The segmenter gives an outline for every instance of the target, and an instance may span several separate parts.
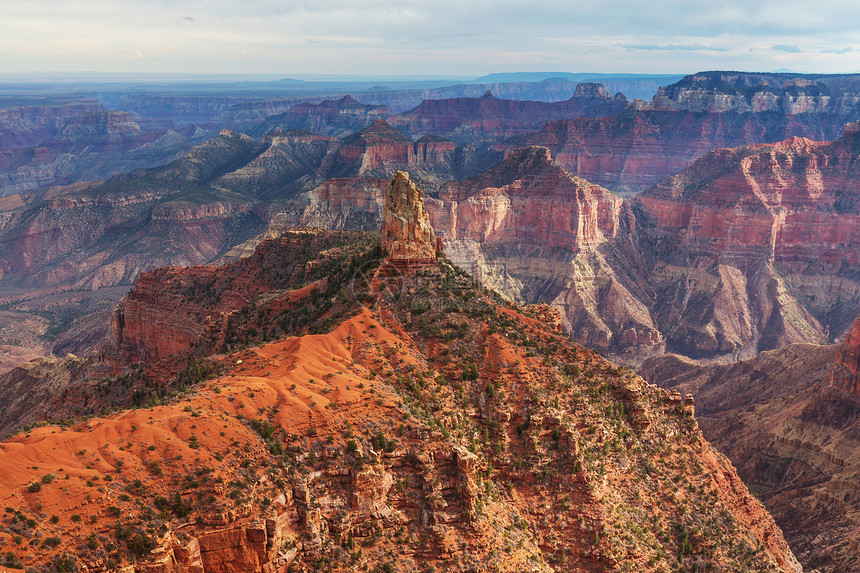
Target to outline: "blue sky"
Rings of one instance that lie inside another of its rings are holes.
[[[420,2],[305,0],[169,0],[0,0],[0,72],[85,71],[153,73],[225,73],[411,75],[476,76],[499,71],[538,71],[684,73],[708,69],[774,70],[781,69],[823,73],[860,71],[860,3],[837,1],[739,1],[703,2],[610,0],[601,2],[446,0],[425,0]]]

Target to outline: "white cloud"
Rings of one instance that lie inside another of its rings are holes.
[[[11,55],[0,60],[0,71],[96,69],[106,71],[168,72],[200,72],[420,74],[475,74],[517,69],[587,71],[687,72],[711,68],[771,69],[786,66],[786,57],[797,58],[792,67],[828,72],[860,69],[860,53],[842,48],[853,43],[860,28],[860,3],[826,0],[811,5],[807,0],[768,0],[752,5],[748,1],[726,0],[718,4],[683,0],[654,0],[646,4],[629,0],[608,0],[602,3],[562,2],[555,0],[426,0],[419,2],[323,0],[312,1],[254,0],[33,0],[4,6],[0,49]],[[133,61],[120,54],[140,53]]]

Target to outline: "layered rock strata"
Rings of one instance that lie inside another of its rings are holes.
[[[543,122],[565,118],[613,116],[627,108],[628,100],[620,93],[613,97],[599,84],[588,83],[577,85],[575,94],[570,99],[550,103],[538,101],[523,101],[496,98],[489,90],[480,98],[459,98],[426,100],[415,108],[389,118],[393,125],[413,134],[427,133],[441,135],[461,142],[496,141],[537,129]]]
[[[448,184],[441,189],[436,200],[427,201],[433,227],[444,238],[447,256],[481,280],[520,301],[547,303],[560,310],[562,323],[575,340],[607,351],[648,354],[660,348],[662,337],[650,315],[648,304],[651,297],[635,245],[635,221],[625,201],[607,190],[570,174],[555,163],[545,147],[530,147],[511,151],[503,162],[476,177]]]

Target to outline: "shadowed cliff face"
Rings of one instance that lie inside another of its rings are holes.
[[[16,563],[38,568],[65,554],[90,572],[107,571],[102,551],[136,571],[209,572],[310,571],[322,564],[333,570],[494,568],[500,571],[634,570],[651,572],[712,562],[732,569],[799,573],[800,568],[771,518],[745,488],[729,462],[708,445],[685,406],[628,371],[616,367],[544,323],[552,313],[509,305],[445,261],[392,275],[390,267],[377,267],[381,251],[374,236],[301,232],[261,245],[254,256],[221,268],[161,269],[136,285],[113,343],[159,360],[156,364],[130,363],[124,376],[72,383],[61,405],[98,410],[117,397],[140,396],[151,406],[73,423],[64,431],[55,426],[38,427],[0,444],[6,470],[0,474],[0,495],[15,505],[6,523],[26,539],[58,538],[39,552],[11,542],[11,533],[0,532]],[[133,342],[132,305],[147,324],[162,325]],[[168,389],[186,386],[190,393],[163,401]],[[191,324],[219,307],[227,314]],[[40,506],[58,514],[56,520],[40,515]],[[245,348],[231,354],[231,342]]]
[[[843,344],[828,346],[798,344],[763,353],[755,358],[729,365],[701,366],[680,357],[669,355],[648,360],[642,367],[642,376],[662,387],[696,394],[696,416],[707,438],[731,459],[743,479],[761,499],[783,529],[790,544],[805,568],[830,573],[858,570],[860,553],[855,541],[860,522],[857,517],[860,506],[856,485],[860,476],[860,442],[857,437],[860,426],[860,400],[843,388],[851,385],[851,368],[856,366],[856,341],[852,334]]]

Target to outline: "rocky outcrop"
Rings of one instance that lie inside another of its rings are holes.
[[[852,326],[840,347],[833,366],[828,377],[828,385],[860,397],[860,317],[853,322]]]
[[[730,112],[749,113],[764,113],[771,112],[789,115],[811,114],[830,117],[835,126],[855,116],[860,106],[860,82],[856,76],[799,75],[788,73],[702,72],[685,77],[672,85],[659,88],[648,108],[656,110],[687,111],[718,113]]]
[[[378,119],[371,126],[344,139],[339,151],[341,159],[346,163],[359,162],[358,173],[363,174],[368,172],[389,169],[393,166],[420,166],[429,167],[446,164],[455,148],[455,143],[439,138],[425,137],[417,142],[395,129],[384,120]]]
[[[338,241],[357,241],[353,233],[321,233],[303,230],[290,232],[257,245],[249,257],[221,266],[198,266],[189,268],[169,267],[142,273],[132,288],[111,313],[111,329],[105,345],[100,352],[102,362],[114,373],[139,363],[154,363],[168,356],[182,354],[196,345],[209,329],[224,327],[227,321],[238,320],[232,313],[255,298],[279,289],[288,290],[325,275],[324,270],[335,263],[325,254],[335,248]],[[307,265],[299,259],[315,254],[314,262]]]
[[[189,349],[198,338],[206,325],[206,316],[210,321],[213,315],[203,315],[210,309],[184,297],[168,296],[171,291],[183,292],[195,288],[204,291],[212,286],[215,268],[196,267],[194,271],[176,272],[170,268],[144,273],[138,277],[134,287],[122,300],[112,313],[110,334],[104,354],[110,361],[118,366],[130,365],[139,362],[155,362],[169,355],[177,354]],[[222,307],[211,308],[217,318],[221,312],[229,312],[246,301],[242,299],[228,300]],[[253,288],[247,291],[253,293]]]
[[[600,84],[578,84],[574,96],[567,100],[549,103],[540,101],[523,101],[495,98],[489,90],[480,98],[460,98],[425,100],[417,108],[389,118],[393,125],[410,133],[426,133],[440,135],[451,138],[458,142],[497,141],[537,129],[545,121],[576,117],[599,117],[616,115],[625,109],[628,102],[623,96],[612,98]]]
[[[435,261],[436,253],[436,240],[420,191],[415,183],[410,180],[408,172],[398,171],[389,185],[385,197],[381,235],[383,255],[393,264],[409,264]]]
[[[407,136],[392,127],[385,120],[376,120],[371,126],[352,135],[343,140],[339,153],[342,159],[346,162],[361,161],[359,173],[381,167],[388,163],[407,164],[410,157],[414,152],[413,141]]]

